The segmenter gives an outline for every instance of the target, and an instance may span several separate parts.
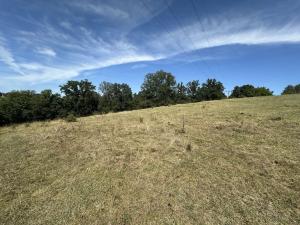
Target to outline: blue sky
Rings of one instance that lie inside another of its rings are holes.
[[[286,85],[300,83],[300,0],[128,0],[5,0],[0,0],[0,92],[23,89],[33,89],[38,91],[49,88],[59,92],[58,86],[69,80],[89,79],[97,86],[101,81],[122,82],[128,83],[136,93],[139,89],[145,74],[162,69],[173,73],[178,81],[188,82],[190,80],[197,79],[203,82],[208,78],[215,78],[223,82],[228,92],[236,85],[251,84],[270,87],[278,95]]]

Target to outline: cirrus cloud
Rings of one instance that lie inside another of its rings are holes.
[[[56,53],[53,49],[49,48],[40,48],[36,50],[37,53],[48,56],[53,57],[57,56],[56,55]]]

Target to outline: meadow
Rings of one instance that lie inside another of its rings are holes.
[[[277,96],[222,100],[169,106],[78,118],[76,123],[59,120],[12,125],[0,128],[0,224],[73,224],[140,224],[268,224],[300,224],[300,95]]]

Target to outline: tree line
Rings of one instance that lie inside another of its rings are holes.
[[[200,84],[199,80],[193,80],[185,84],[181,82],[177,83],[175,77],[170,73],[161,70],[154,73],[150,73],[146,75],[140,91],[137,93],[133,93],[129,85],[124,83],[121,84],[117,83],[103,82],[98,86],[98,92],[96,88],[89,80],[73,81],[69,81],[60,87],[61,94],[54,93],[50,90],[45,90],[38,93],[30,90],[20,91],[13,91],[6,93],[0,93],[0,125],[33,121],[40,120],[49,120],[57,118],[63,118],[69,115],[82,116],[90,115],[94,113],[104,113],[138,109],[161,106],[165,106],[180,103],[187,103],[214,100],[218,100],[226,98],[224,91],[224,85],[215,79],[209,79],[204,83]],[[236,98],[272,95],[274,93],[265,87],[255,87],[251,85],[236,86],[229,98]],[[284,94],[292,93],[289,86],[288,91],[284,91]],[[294,89],[299,93],[299,84]]]
[[[291,94],[300,94],[300,84],[294,86],[292,85],[288,85],[284,90],[282,93],[282,95]]]

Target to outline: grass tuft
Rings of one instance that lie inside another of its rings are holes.
[[[144,121],[143,117],[140,117],[139,120],[140,123],[143,123]]]
[[[186,147],[186,151],[188,151],[188,152],[192,151],[192,146],[189,142]]]

